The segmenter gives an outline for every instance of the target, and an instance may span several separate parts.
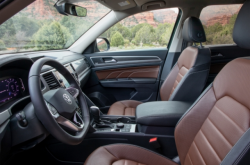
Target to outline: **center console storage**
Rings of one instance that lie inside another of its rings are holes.
[[[136,116],[115,116],[102,114],[99,109],[100,108],[94,106],[90,107],[91,120],[91,126],[89,132],[86,136],[83,144],[84,148],[93,148],[93,150],[89,149],[87,155],[94,151],[98,147],[111,144],[122,143],[137,145],[159,153],[169,158],[173,158],[178,155],[176,148],[174,136],[174,130],[177,123],[184,113],[188,110],[192,103],[187,102],[175,101],[160,101],[156,102],[150,102],[141,104],[137,107],[136,112]],[[151,143],[152,138],[154,141],[156,138],[157,147]]]
[[[155,102],[150,102],[141,104],[137,107],[136,112],[136,122],[138,126],[138,131],[147,134],[169,135],[173,135],[174,133],[174,129],[177,123],[184,113],[188,110],[192,103],[179,101],[159,101]]]

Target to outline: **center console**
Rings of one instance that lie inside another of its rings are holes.
[[[135,133],[136,131],[136,125],[133,119],[132,119],[128,117],[110,116],[106,116],[102,114],[98,107],[94,106],[91,106],[90,108],[91,116],[93,117],[92,124],[92,130],[100,132],[120,132]]]
[[[174,135],[174,129],[177,123],[181,117],[187,110],[192,104],[188,102],[176,101],[158,101],[156,102],[150,102],[141,104],[137,107],[136,112],[136,117],[130,116],[116,116],[106,115],[102,114],[98,107],[94,106],[90,107],[92,118],[93,116],[92,127],[94,132],[115,132],[120,133],[118,132],[137,133],[151,134],[160,135]]]
[[[130,116],[114,116],[106,115],[101,113],[98,107],[93,106],[90,108],[91,120],[91,126],[89,129],[89,131],[84,140],[81,144],[74,147],[66,145],[60,144],[62,145],[57,144],[53,146],[48,147],[49,151],[56,157],[58,157],[63,161],[78,160],[78,162],[86,160],[88,155],[89,155],[96,149],[102,146],[120,143],[134,145],[139,146],[158,153],[167,157],[171,159],[178,155],[175,143],[174,132],[175,127],[178,121],[184,113],[188,110],[192,103],[181,102],[177,101],[159,101],[157,102],[150,102],[141,104],[136,108],[136,117]],[[71,154],[69,158],[68,153],[80,153],[78,154]],[[66,148],[69,152],[65,153]],[[64,157],[60,157],[60,155],[65,155]],[[61,147],[62,149],[58,149]]]

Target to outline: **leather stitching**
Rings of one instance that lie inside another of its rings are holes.
[[[240,137],[240,138],[236,143],[234,146],[238,144],[241,139],[243,138],[247,131]],[[232,152],[232,148],[227,154],[224,159]],[[247,148],[250,148],[250,144],[249,142],[249,146],[245,147]],[[236,163],[238,163],[238,160],[235,160]],[[244,152],[243,150],[242,154]],[[221,165],[223,162],[222,160],[222,162]],[[248,128],[248,130],[249,130],[249,129]],[[235,164],[235,163],[234,162],[234,164]]]
[[[219,109],[219,113],[220,112],[227,118],[231,121],[232,121],[232,123],[238,127],[242,132],[246,132],[232,119],[224,112],[220,109],[218,107],[214,106],[218,111]]]
[[[189,158],[191,165],[193,165],[191,158],[189,155],[189,152],[187,155],[188,159]]]
[[[217,128],[216,129],[222,136],[222,138],[223,136],[225,140],[232,146],[233,146],[231,143],[226,137],[219,129],[211,120],[210,118],[209,120],[209,116],[207,119],[210,123],[211,121],[211,124],[215,127],[213,128]]]
[[[201,128],[200,132],[204,137],[205,139],[211,147],[217,156],[220,160],[221,161],[223,159],[221,159],[216,151],[213,146],[209,141],[203,132]]]
[[[250,147],[250,143],[248,143],[248,144],[244,149],[239,156],[235,161],[233,165],[237,165],[245,154],[249,149]]]
[[[198,147],[195,142],[195,141],[194,139],[193,143],[198,152],[202,159],[204,164],[206,164],[205,160],[200,151]]]

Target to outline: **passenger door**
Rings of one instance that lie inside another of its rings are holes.
[[[83,53],[92,67],[92,71],[89,80],[83,89],[85,93],[97,107],[98,106],[105,114],[114,102],[122,100],[135,100],[144,102],[153,101],[157,99],[161,74],[168,51],[167,46],[171,36],[178,13],[178,9],[165,9],[161,10],[153,11],[134,15],[127,18],[118,23],[105,32],[102,37],[108,38],[111,44],[110,51],[92,51],[95,50],[102,50],[102,48],[97,49],[95,42]],[[159,16],[161,15],[167,12],[164,18]],[[169,13],[171,13],[171,19],[169,18]],[[146,19],[151,19],[150,21]]]

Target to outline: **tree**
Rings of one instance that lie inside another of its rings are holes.
[[[35,45],[38,50],[59,49],[67,48],[70,44],[71,45],[73,39],[68,30],[68,29],[63,26],[58,22],[54,21],[54,22],[44,25],[39,29],[37,33],[35,33],[33,37],[33,41]]]
[[[137,32],[133,42],[134,43],[137,45],[141,44],[139,43],[146,44],[153,44],[151,43],[155,41],[155,32],[154,28],[150,25],[148,24],[144,24],[144,26]]]
[[[166,30],[160,37],[159,41],[161,45],[168,45],[171,35],[173,30],[174,24],[173,24],[169,26]]]
[[[115,46],[116,47],[125,45],[124,44],[124,39],[122,35],[118,32],[117,32],[112,36],[111,41],[111,46]]]
[[[0,30],[0,38],[3,38],[6,33],[8,33],[14,35],[16,31],[15,27],[13,23],[13,19],[10,19],[8,20],[2,24],[1,23]]]
[[[16,35],[16,39],[14,41],[16,42],[14,42],[17,53],[18,52],[25,47],[25,46],[29,41],[30,40],[26,37],[25,32],[21,31],[17,31]]]
[[[0,42],[0,52],[2,50],[6,50],[6,48],[4,43],[1,39]]]
[[[146,24],[144,23],[142,24],[137,24],[136,26],[132,27],[131,32],[131,38],[134,38],[135,37],[137,32]]]
[[[30,18],[26,16],[20,16],[16,17],[13,17],[13,21],[15,25],[15,28],[16,32],[22,31],[26,37],[30,37],[39,30],[40,27],[38,21]]]
[[[172,33],[173,25],[173,24],[166,23],[162,24],[162,23],[158,25],[155,32],[156,41],[160,42],[161,44],[161,41],[160,41],[163,34],[167,32],[167,31],[171,31],[169,32]]]

